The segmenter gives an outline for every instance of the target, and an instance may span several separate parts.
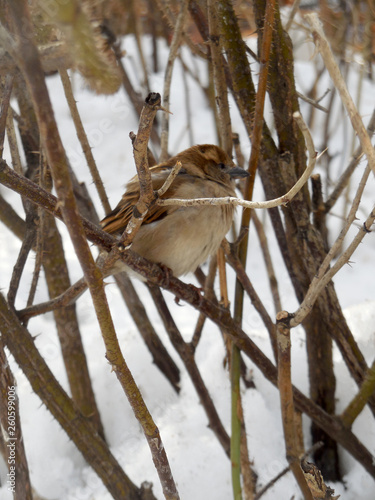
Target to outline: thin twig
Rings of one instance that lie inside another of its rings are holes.
[[[289,191],[282,196],[275,199],[262,202],[248,201],[233,197],[206,198],[184,199],[158,199],[157,204],[164,206],[170,205],[185,206],[208,205],[214,206],[225,205],[241,206],[245,208],[254,209],[267,209],[272,208],[289,203],[303,187],[309,178],[314,168],[317,157],[311,135],[299,112],[295,112],[293,116],[296,120],[304,136],[309,153],[309,160],[306,169],[299,179]]]
[[[213,288],[216,275],[217,267],[217,256],[212,256],[209,263],[209,267],[207,275],[204,284],[204,296],[211,301],[214,297],[216,300],[215,294]],[[196,349],[200,340],[204,324],[207,318],[204,314],[200,312],[194,332],[191,342],[191,347],[194,353]]]
[[[296,326],[303,321],[313,306],[321,291],[338,271],[349,259],[367,232],[369,232],[374,219],[373,217],[374,209],[346,251],[342,254],[333,267],[328,270],[330,264],[332,260],[336,255],[337,251],[340,247],[355,218],[356,214],[366,182],[370,173],[370,167],[367,165],[359,185],[355,196],[346,222],[338,237],[321,264],[317,273],[314,277],[306,294],[302,303],[296,312],[291,322],[291,326]]]
[[[199,397],[201,403],[206,413],[209,422],[209,426],[214,433],[228,456],[230,451],[230,439],[221,421],[214,404],[205,384],[194,358],[194,353],[190,344],[185,342],[172,317],[159,287],[154,285],[150,285],[149,289],[158,311],[163,321],[166,330],[173,345],[183,362]]]
[[[31,318],[60,308],[65,307],[75,302],[82,293],[87,290],[87,284],[84,278],[81,279],[68,288],[65,292],[58,296],[48,301],[33,305],[17,311],[17,315],[22,321],[26,321]]]
[[[194,133],[192,122],[192,113],[191,98],[192,94],[189,90],[189,86],[188,82],[187,73],[186,71],[182,71],[182,77],[184,89],[184,99],[186,114],[186,127],[188,134],[189,145],[191,146],[195,144]],[[180,62],[182,62],[181,54],[180,52],[179,57]]]
[[[111,209],[107,195],[98,169],[82,122],[74,96],[68,72],[64,69],[59,70],[65,94],[76,130],[77,136],[79,140],[89,168],[94,183],[106,215],[111,211]]]
[[[186,20],[189,3],[188,1],[183,1],[181,5],[181,9],[177,17],[176,23],[171,44],[164,78],[163,101],[163,106],[169,111],[170,99],[170,91],[173,69],[174,64],[181,41]],[[169,113],[164,113],[162,117],[161,134],[161,144],[160,161],[163,162],[168,159],[168,149],[169,127]]]
[[[136,233],[141,225],[150,205],[153,201],[155,197],[150,173],[148,163],[148,158],[147,147],[154,119],[156,114],[159,109],[163,109],[160,105],[160,95],[157,93],[150,93],[145,100],[145,104],[141,113],[139,126],[137,135],[133,143],[133,152],[139,181],[140,191],[140,196],[133,212],[133,214],[123,234],[120,238],[119,244],[125,248],[131,244]]]
[[[273,299],[276,314],[282,309],[279,291],[278,290],[278,284],[269,248],[265,231],[263,226],[255,211],[252,215],[252,220],[255,226],[257,231],[260,244],[262,249],[262,253],[265,263],[266,267]]]
[[[353,127],[361,144],[364,153],[365,153],[371,169],[375,176],[375,152],[368,133],[365,128],[361,117],[348,91],[347,87],[332,53],[328,42],[324,34],[320,21],[316,13],[311,13],[304,16],[310,25],[312,31],[314,42],[322,57],[336,88],[347,111]]]
[[[131,14],[131,21],[133,25],[133,30],[135,38],[139,56],[142,68],[144,82],[143,80],[142,85],[146,88],[148,93],[150,92],[146,61],[144,55],[142,47],[142,42],[143,38],[141,17],[139,15],[137,11],[137,0],[131,0],[130,4]]]
[[[328,113],[328,109],[320,105],[316,100],[312,99],[297,91],[297,94],[299,98],[306,102],[310,104],[317,109],[326,113]]]
[[[353,172],[359,163],[364,154],[360,145],[354,153],[350,162],[346,169],[340,177],[336,184],[334,189],[325,203],[325,213],[329,212],[339,198],[342,192],[346,187],[351,176]],[[375,109],[372,114],[371,118],[367,126],[367,130],[371,139],[375,131]]]
[[[5,133],[9,104],[11,96],[13,85],[14,75],[10,74],[5,77],[1,77],[0,86],[2,93],[2,98],[0,108],[0,158],[2,158],[3,154],[4,141],[5,137]]]
[[[162,187],[157,191],[157,195],[158,197],[162,197],[169,188],[182,167],[182,164],[179,160],[174,167],[172,169]]]
[[[360,228],[356,236],[345,252],[340,257],[327,273],[321,277],[319,272],[317,277],[313,279],[308,292],[304,300],[291,321],[291,326],[296,326],[301,323],[310,311],[321,291],[329,282],[333,277],[349,260],[351,256],[366,235],[371,232],[371,227],[375,220],[375,207]]]
[[[171,2],[168,0],[157,0],[157,5],[160,10],[167,20],[169,26],[174,30],[176,25],[177,20],[174,13],[171,9]],[[183,33],[184,42],[187,44],[191,52],[199,57],[203,59],[208,59],[207,51],[205,51],[206,47],[202,45],[200,47],[190,39],[187,33]]]
[[[152,357],[153,362],[165,376],[169,381],[176,392],[180,393],[180,373],[179,369],[166,349],[154,328],[146,309],[126,271],[118,274],[114,277],[118,287],[141,336],[148,348]]]
[[[27,308],[33,304],[42,265],[43,253],[44,224],[45,220],[45,212],[39,207],[37,208],[36,231],[36,236],[35,249],[36,253],[34,269],[33,276],[29,292],[27,303]],[[45,163],[44,156],[41,151],[39,165],[39,184],[44,188],[44,180],[46,164]]]
[[[23,173],[21,158],[19,152],[16,136],[13,119],[13,112],[12,108],[8,108],[7,124],[6,126],[7,130],[7,134],[8,142],[11,154],[13,168],[18,174],[22,175]]]
[[[292,7],[292,8],[289,15],[288,20],[285,26],[285,31],[287,31],[288,32],[291,26],[295,16],[299,8],[301,0],[294,0]]]
[[[30,251],[35,243],[35,206],[30,206],[26,216],[26,232],[24,240],[23,238],[21,249],[17,258],[17,260],[13,270],[8,292],[7,298],[10,306],[14,308],[15,301],[19,286],[22,274]]]
[[[226,255],[228,262],[235,271],[238,279],[244,289],[247,293],[255,309],[256,309],[268,331],[275,358],[277,361],[277,356],[276,333],[275,326],[271,318],[255,290],[238,257],[226,239],[223,240],[222,246]]]

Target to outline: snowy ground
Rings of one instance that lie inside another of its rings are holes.
[[[190,381],[164,333],[158,314],[151,302],[147,302],[147,310],[161,337],[180,367],[182,375],[181,393],[178,397],[153,364],[115,285],[106,288],[123,352],[161,433],[182,499],[195,500],[211,499],[224,500],[231,498],[230,464],[213,434],[207,427],[207,420]],[[33,486],[39,494],[50,500],[107,500],[111,498],[96,475],[85,463],[80,454],[32,391],[20,369],[12,362],[12,368],[18,384],[24,439]],[[138,485],[145,480],[153,482],[155,495],[161,500],[162,494],[147,444],[116,379],[104,357],[104,347],[88,294],[78,300],[78,312],[93,385],[108,441],[112,451],[133,481]],[[137,121],[126,97],[122,92],[110,97],[95,96],[84,88],[79,77],[75,76],[73,80],[79,108],[93,148],[94,154],[113,207],[118,202],[126,180],[135,173],[128,133],[137,129]],[[243,396],[250,454],[261,486],[272,479],[286,464],[277,390],[254,368],[255,389],[243,390]],[[375,357],[374,329],[375,321],[374,236],[369,234],[352,259],[353,263],[343,269],[334,280],[347,320],[369,364]],[[224,350],[219,331],[208,322],[197,355],[197,362],[224,424],[229,432],[229,389],[228,374],[223,366]],[[72,165],[79,179],[86,182],[101,217],[103,213],[94,188],[91,184],[65,101],[61,85],[57,77],[51,77],[49,86],[60,131]],[[345,500],[372,500],[375,495],[375,482],[345,451],[341,452],[345,484],[331,485]],[[30,321],[30,331],[37,336],[36,343],[63,387],[68,390],[52,316],[48,314]],[[186,117],[181,76],[177,65],[172,91],[170,151],[175,153],[189,146],[185,125]],[[194,143],[216,142],[211,116],[207,118],[207,101],[190,78],[189,91],[193,105]],[[258,242],[255,236],[251,241],[248,271],[256,289],[273,317],[274,311]],[[0,229],[0,287],[5,293],[20,244],[2,225]],[[293,380],[302,391],[308,392],[303,331],[297,329],[293,334]],[[297,304],[270,229],[269,239],[281,288],[282,306],[292,312]],[[356,390],[339,354],[335,352],[337,379],[337,412],[343,409]],[[247,301],[244,328],[265,353],[271,356],[268,337],[254,309]],[[184,337],[190,338],[195,324],[196,312],[186,305],[176,306],[171,295],[165,294]],[[375,456],[375,425],[366,408],[355,423],[354,430]],[[262,498],[287,500],[298,493],[293,477],[288,473]],[[82,276],[66,232],[61,223],[72,282]],[[365,81],[364,97],[361,108],[365,122],[374,107],[374,86]],[[26,299],[33,263],[31,257],[16,306],[21,307]],[[302,62],[296,66],[297,85],[303,91],[307,72],[311,71],[311,63]],[[233,105],[234,122],[241,134],[244,153],[249,153],[249,146]],[[151,90],[162,92],[163,72],[151,76]],[[18,207],[20,202],[17,196],[0,186],[1,194]],[[374,179],[370,178],[371,193],[365,193],[365,206],[369,209],[373,200]],[[47,299],[46,287],[41,283],[35,300],[40,301]],[[332,216],[329,224],[333,235],[341,229],[338,220]],[[129,54],[136,54],[133,41],[127,38],[124,47]],[[5,483],[0,489],[0,499],[7,500],[11,498]],[[343,150],[343,132],[338,130],[336,144],[339,152]],[[6,465],[0,462],[1,484],[6,481]],[[262,191],[257,183],[255,199],[263,199]],[[144,297],[145,292],[143,284],[136,282],[136,287]],[[305,419],[305,435],[309,437],[308,428],[309,422]],[[359,212],[361,224],[366,212]],[[146,40],[144,49],[150,50]]]

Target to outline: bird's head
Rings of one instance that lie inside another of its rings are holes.
[[[215,145],[206,144],[202,145],[197,145],[183,151],[169,161],[175,163],[180,160],[182,164],[182,171],[188,174],[208,179],[226,185],[230,185],[233,179],[246,177],[249,175],[247,171],[235,165],[232,160],[223,149]]]

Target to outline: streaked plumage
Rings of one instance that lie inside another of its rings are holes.
[[[148,213],[132,244],[132,250],[153,262],[160,263],[170,268],[175,276],[180,276],[193,271],[218,249],[222,240],[230,228],[234,214],[234,208],[228,205],[222,206],[202,206],[184,207],[155,205]],[[235,196],[233,179],[248,176],[247,172],[237,167],[223,150],[213,145],[198,145],[185,150],[169,160],[150,169],[154,190],[159,189],[165,181],[170,171],[177,161],[182,162],[182,168],[162,198],[182,198],[189,199],[205,197],[216,197]],[[134,176],[127,185],[126,191],[118,205],[102,222],[103,229],[109,233],[121,235],[130,219],[133,209],[139,198],[139,186],[138,177]]]

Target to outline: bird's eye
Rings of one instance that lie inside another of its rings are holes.
[[[223,163],[219,163],[218,166],[221,170],[225,170],[226,169],[226,165]]]

